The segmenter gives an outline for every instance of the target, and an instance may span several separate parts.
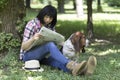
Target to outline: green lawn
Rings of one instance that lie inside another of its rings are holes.
[[[100,43],[96,42],[86,48],[86,52],[85,54],[81,54],[79,61],[86,60],[91,55],[95,55],[97,59],[98,62],[97,67],[93,75],[89,76],[72,76],[71,74],[65,73],[64,72],[57,69],[51,68],[53,67],[49,67],[42,65],[41,66],[43,69],[44,67],[44,72],[31,72],[22,70],[23,63],[18,60],[18,51],[20,50],[17,50],[17,52],[14,50],[10,51],[8,55],[4,58],[0,64],[0,80],[30,80],[31,77],[32,79],[33,80],[119,80],[120,76],[120,60],[119,56],[120,52],[120,45],[117,45],[109,43],[102,42]]]
[[[0,80],[119,80],[120,78],[120,60],[119,56],[120,52],[120,29],[120,18],[119,20],[120,14],[116,13],[94,13],[93,16],[94,31],[95,37],[95,42],[93,42],[90,46],[86,47],[86,52],[83,54],[81,54],[79,61],[86,60],[87,60],[89,56],[93,55],[96,56],[98,62],[97,67],[93,75],[89,76],[72,76],[71,74],[65,73],[64,72],[54,68],[43,65],[40,66],[44,68],[44,72],[31,72],[22,70],[23,64],[18,58],[19,54],[19,49],[13,50],[15,49],[11,49],[5,57],[0,60]],[[66,38],[67,39],[73,32],[78,31],[78,30],[83,32],[86,33],[86,13],[82,19],[78,18],[77,18],[75,13],[71,13],[73,14],[58,14],[58,22],[56,26],[56,30],[60,33],[64,35]],[[27,21],[31,19],[36,15],[38,11],[36,10],[27,10],[27,17],[26,19]]]

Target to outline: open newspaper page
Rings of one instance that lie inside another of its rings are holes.
[[[34,41],[32,45],[31,45],[29,49],[31,49],[33,47],[41,45],[46,43],[47,42],[51,42],[51,41],[56,43],[58,45],[62,43],[64,43],[65,39],[65,37],[64,36],[60,34],[45,27],[42,27],[39,33],[43,36],[38,40]]]

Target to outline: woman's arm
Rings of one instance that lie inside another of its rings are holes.
[[[22,44],[21,48],[26,51],[27,51],[34,41],[39,39],[41,37],[40,33],[36,33],[35,35],[26,41],[24,42],[22,42]]]
[[[24,42],[22,42],[22,47],[21,45],[22,50],[23,50],[27,51],[34,41],[33,37],[32,39],[31,37],[30,39]]]

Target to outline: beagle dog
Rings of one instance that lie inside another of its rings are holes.
[[[85,36],[82,32],[78,31],[74,33],[64,42],[62,50],[63,54],[64,55],[68,58],[72,58],[71,59],[75,57],[75,56],[79,57],[79,55],[82,51],[83,54],[85,52],[85,48],[84,48],[86,44],[86,40]]]

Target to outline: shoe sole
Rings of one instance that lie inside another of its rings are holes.
[[[89,57],[91,58],[89,58],[86,66],[86,70],[85,75],[89,75],[93,74],[94,71],[96,67],[97,63],[96,57],[92,56]]]

